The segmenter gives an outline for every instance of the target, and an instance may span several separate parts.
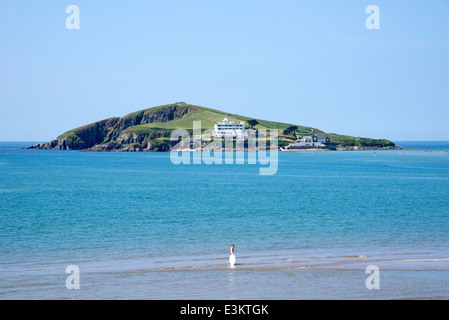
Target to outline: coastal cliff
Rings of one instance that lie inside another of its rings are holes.
[[[143,132],[136,132],[127,129],[141,125],[155,123],[165,123],[183,117],[189,113],[196,110],[180,103],[171,105],[142,110],[122,117],[113,117],[71,130],[61,135],[52,141],[35,145],[27,148],[31,149],[75,150],[106,151],[138,151],[142,150],[163,151],[169,151],[169,145],[158,143],[157,139],[161,138],[165,138],[169,139],[171,130],[155,127],[149,128]]]

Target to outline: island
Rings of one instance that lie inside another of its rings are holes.
[[[241,138],[245,139],[248,130],[254,130],[257,134],[258,130],[266,130],[268,135],[270,129],[278,129],[278,146],[280,150],[384,150],[401,148],[388,139],[379,139],[355,137],[333,133],[326,133],[319,129],[300,125],[258,119],[182,102],[174,103],[145,109],[131,113],[122,117],[113,117],[70,130],[51,141],[30,146],[25,149],[77,150],[90,151],[129,151],[133,152],[150,151],[171,151],[178,142],[169,140],[173,129],[185,129],[193,136],[193,121],[201,121],[202,130],[210,130],[213,136]]]

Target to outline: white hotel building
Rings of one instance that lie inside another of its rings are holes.
[[[240,123],[235,125],[234,121],[230,121],[226,118],[224,118],[224,120],[220,122],[219,122],[214,125],[213,136],[220,136],[225,138],[227,137],[246,138],[249,136],[248,135],[245,128],[245,121],[240,121]]]

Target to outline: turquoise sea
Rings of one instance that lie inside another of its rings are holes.
[[[19,149],[35,142],[0,142],[0,299],[449,299],[449,152],[449,142],[397,142],[409,150],[379,151],[280,152],[277,174],[270,176],[259,175],[259,165],[172,164],[169,153],[110,153]],[[80,289],[66,289],[66,266],[76,265],[80,272]],[[365,284],[368,265],[378,266],[380,274],[380,288],[369,290]],[[234,269],[227,265],[229,249],[234,242],[237,260]]]

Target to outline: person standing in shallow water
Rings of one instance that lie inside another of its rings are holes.
[[[235,245],[233,244],[232,243],[230,250],[230,255],[229,259],[228,264],[232,266],[235,264],[235,260],[234,249]]]

